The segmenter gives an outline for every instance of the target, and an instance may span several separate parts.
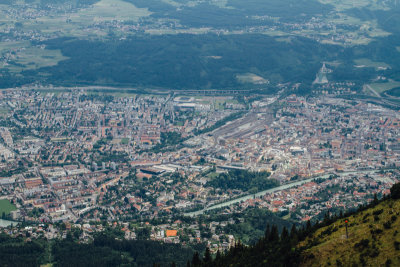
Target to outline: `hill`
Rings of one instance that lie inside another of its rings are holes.
[[[254,245],[246,246],[240,241],[222,256],[220,252],[213,258],[208,247],[202,257],[197,251],[203,251],[204,247],[200,244],[196,248],[184,247],[178,244],[167,244],[146,240],[124,240],[122,232],[110,229],[104,233],[95,234],[94,241],[86,244],[74,239],[74,233],[68,232],[66,239],[50,241],[40,238],[29,240],[23,236],[11,237],[6,234],[0,234],[0,266],[36,266],[50,262],[55,266],[186,266],[198,267],[207,266],[400,266],[400,221],[399,217],[400,209],[400,182],[392,187],[390,196],[379,201],[376,197],[370,205],[360,207],[358,211],[339,216],[326,214],[324,220],[313,225],[308,221],[306,225],[299,229],[293,226],[289,232],[285,226],[280,233],[278,225],[268,226],[263,236]],[[346,223],[349,231],[346,235]],[[188,261],[192,255],[192,260]]]
[[[64,240],[48,240],[44,238],[27,238],[23,236],[12,237],[4,233],[0,233],[0,266],[42,266],[46,264],[53,266],[170,266],[172,263],[178,266],[184,266],[193,254],[195,250],[189,247],[183,247],[179,244],[170,244],[147,240],[123,240],[120,234],[108,231],[107,233],[99,233],[92,242],[84,243],[78,240],[69,232]],[[205,250],[202,245],[198,243],[198,250]]]
[[[400,212],[400,200],[387,199],[374,207],[357,213],[328,225],[317,230],[304,241],[299,244],[299,247],[305,249],[302,253],[302,261],[300,266],[361,266],[365,265],[376,266],[400,266],[400,234],[398,234],[400,227],[399,210]],[[345,220],[348,220],[348,239],[346,237]]]
[[[356,4],[349,0],[247,0],[162,0],[0,0],[0,83],[0,88],[10,88],[35,84],[65,86],[70,87],[90,85],[146,89],[154,87],[158,89],[249,89],[273,94],[280,90],[276,85],[288,83],[302,83],[298,93],[310,93],[313,80],[323,61],[333,70],[327,77],[330,82],[351,82],[355,84],[350,90],[360,92],[363,84],[376,83],[378,76],[389,82],[378,84],[380,90],[391,90],[400,81],[399,24],[399,6],[395,0],[380,1],[364,0]]]
[[[267,227],[264,235],[254,246],[245,246],[239,242],[222,256],[218,253],[214,260],[210,260],[207,252],[202,260],[196,253],[192,260],[192,266],[368,266],[400,266],[400,236],[398,232],[400,228],[399,212],[400,208],[400,184],[395,184],[391,190],[391,196],[380,201],[376,198],[369,206],[361,207],[357,212],[336,216],[326,215],[324,220],[313,225],[309,222],[301,229],[292,228],[289,234],[288,229],[283,229],[280,237],[276,226]],[[348,232],[346,235],[346,223]]]

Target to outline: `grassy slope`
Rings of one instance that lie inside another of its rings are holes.
[[[337,221],[329,226],[324,227],[318,230],[310,237],[300,244],[300,246],[311,246],[304,251],[301,266],[341,266],[362,266],[364,260],[367,266],[384,266],[390,258],[391,263],[390,266],[400,266],[400,251],[395,249],[395,241],[400,242],[400,225],[400,218],[399,214],[400,208],[400,200],[394,200],[390,199],[381,203],[375,207],[358,213],[347,218],[349,222],[349,239],[346,239],[345,224],[345,219]],[[392,218],[398,217],[391,225],[389,229],[384,228],[384,223],[392,220]],[[363,239],[369,240],[368,245],[356,245]],[[382,213],[377,216],[373,213],[383,209]],[[383,230],[378,234],[377,229]],[[377,221],[375,217],[380,217]]]

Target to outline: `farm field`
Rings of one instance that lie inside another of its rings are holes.
[[[111,21],[116,19],[121,20],[138,21],[139,18],[151,15],[151,13],[145,8],[138,8],[132,4],[121,0],[102,0],[95,4],[90,8],[82,9],[71,17],[72,20],[77,20],[77,22],[85,23],[86,22],[107,21]]]
[[[360,58],[362,59],[358,59],[354,60],[356,67],[372,67],[376,69],[376,70],[381,69],[386,69],[390,68],[390,65],[389,65],[384,62],[376,62],[371,60],[367,58]]]
[[[370,84],[371,88],[375,89],[374,90],[380,94],[384,92],[392,89],[398,87],[400,87],[400,82],[391,80],[392,81],[390,81],[386,83],[374,83]]]
[[[26,41],[11,41],[7,42],[0,42],[0,54],[10,51],[14,51],[21,48],[25,47],[30,46],[30,42]]]
[[[176,89],[245,88],[271,87],[277,83],[290,82],[311,83],[321,62],[337,60],[342,64],[332,75],[334,80],[345,76],[335,74],[356,72],[356,80],[371,81],[375,78],[368,69],[354,68],[358,66],[373,67],[382,75],[399,81],[396,54],[400,49],[396,40],[396,29],[391,29],[391,24],[396,17],[396,11],[392,1],[361,0],[356,2],[348,0],[308,0],[294,1],[289,7],[278,0],[206,0],[202,1],[180,0],[60,0],[53,2],[42,0],[0,0],[0,63],[7,78],[0,81],[0,85],[4,88],[30,84],[64,86],[89,85],[134,88]],[[372,58],[364,51],[381,51],[379,56]],[[131,91],[111,93],[116,96],[128,96],[124,93],[138,93]],[[386,40],[395,46],[383,45],[374,41],[382,42]],[[381,74],[386,67],[393,75]],[[385,56],[390,52],[394,54],[389,59]],[[385,52],[385,48],[392,50]]]
[[[20,48],[16,54],[14,60],[13,59],[14,65],[12,62],[9,66],[8,69],[13,72],[19,72],[23,70],[36,69],[43,67],[48,67],[57,65],[61,61],[69,58],[62,55],[60,50],[49,50],[43,49],[36,47],[29,47],[27,48]]]
[[[360,0],[356,1],[350,0],[318,0],[320,3],[325,4],[330,4],[334,6],[336,11],[344,11],[349,9],[358,8],[367,8],[373,10],[377,10],[381,9],[385,10],[386,8],[381,5],[376,1],[372,0]]]
[[[268,84],[269,82],[269,81],[260,76],[257,75],[252,73],[246,73],[244,74],[240,74],[236,75],[237,80],[242,83],[263,84]]]
[[[137,22],[141,17],[145,17],[151,15],[151,12],[146,8],[138,8],[133,4],[120,0],[102,0],[88,7],[79,9],[73,12],[68,12],[61,14],[52,14],[32,19],[17,20],[25,31],[38,31],[42,33],[51,36],[63,37],[67,36],[80,37],[105,37],[108,33],[108,29],[104,29],[95,27],[95,23],[105,22],[109,22],[117,20],[124,21]],[[0,5],[0,16],[3,14],[6,19],[0,19],[3,24],[0,28],[9,27],[13,22],[5,14],[3,10],[10,8],[6,5]],[[92,30],[88,31],[89,26],[93,28]]]

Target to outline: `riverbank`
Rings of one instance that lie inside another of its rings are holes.
[[[366,174],[378,172],[380,170],[367,170],[363,171],[350,171],[338,173],[330,173],[322,176],[314,177],[299,181],[282,185],[271,189],[261,191],[254,194],[248,194],[244,196],[233,199],[228,200],[221,203],[210,206],[198,211],[184,213],[185,216],[193,217],[204,213],[208,211],[229,206],[244,201],[251,199],[255,197],[261,197],[268,193],[272,193],[283,190],[301,185],[307,183],[316,179],[326,179],[333,175],[345,175],[355,173],[366,173]]]

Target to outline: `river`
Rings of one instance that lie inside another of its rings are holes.
[[[207,211],[211,210],[225,207],[244,201],[257,197],[263,196],[268,193],[271,193],[279,191],[304,184],[318,178],[325,179],[329,178],[330,175],[345,175],[353,173],[374,173],[378,170],[366,170],[364,171],[351,171],[339,173],[332,173],[321,176],[311,178],[286,184],[270,189],[258,192],[254,194],[249,194],[232,200],[228,200],[224,202],[210,206],[198,211],[186,213],[183,215],[193,217],[202,214]]]

